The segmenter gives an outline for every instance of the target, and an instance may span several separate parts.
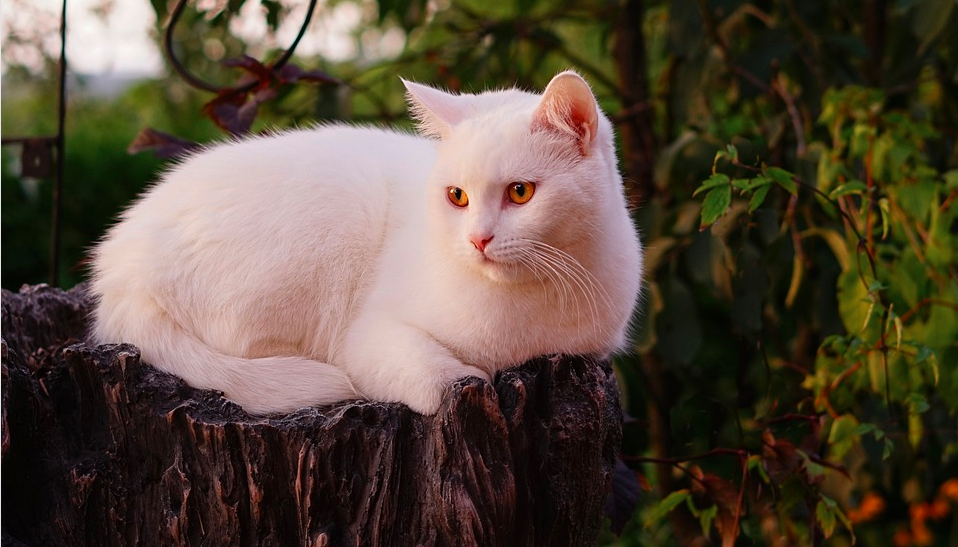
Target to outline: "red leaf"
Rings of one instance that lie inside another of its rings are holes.
[[[803,439],[800,445],[801,449],[810,454],[817,453],[821,444],[821,433],[826,421],[826,416],[824,414],[817,416],[817,419],[810,419],[806,422],[809,424],[810,429],[808,433]]]
[[[717,505],[718,511],[715,520],[715,525],[721,536],[723,547],[729,547],[733,545],[738,534],[737,516],[739,501],[739,487],[732,483],[712,473],[705,473],[697,466],[692,466],[689,470],[690,474],[697,479],[692,481],[692,491],[698,498],[704,498],[704,505],[698,507],[707,507],[713,504]]]
[[[302,81],[343,85],[342,81],[322,71],[317,70],[305,71],[300,67],[292,63],[288,63],[279,70],[279,78],[282,83],[294,83]]]
[[[155,155],[161,158],[171,158],[184,155],[195,149],[199,146],[197,143],[187,140],[150,128],[144,128],[137,135],[127,148],[128,153],[133,154],[148,151],[153,151]]]
[[[226,90],[227,94],[242,89],[249,92],[249,87],[259,90],[270,87],[277,79],[275,74],[270,66],[265,65],[258,60],[247,55],[240,57],[223,61],[224,66],[239,68],[245,71],[237,80],[236,85],[232,90]]]
[[[780,482],[799,468],[802,463],[802,458],[797,452],[794,444],[786,440],[779,440],[775,439],[770,430],[766,429],[763,434],[763,439],[762,458],[764,467],[768,473],[776,482]]]
[[[249,92],[242,92],[234,90],[226,90],[220,92],[218,96],[203,106],[203,111],[209,117],[221,128],[233,135],[248,133],[256,114],[258,103],[254,103],[252,108],[247,107]]]
[[[247,55],[243,55],[242,57],[223,61],[224,66],[235,67],[240,68],[255,76],[261,85],[268,85],[273,79],[273,74],[271,69],[256,59]]]

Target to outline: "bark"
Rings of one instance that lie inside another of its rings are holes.
[[[620,114],[619,132],[622,143],[621,149],[627,182],[631,185],[630,193],[635,205],[647,203],[651,198],[655,189],[653,177],[655,156],[657,146],[654,130],[654,113],[650,99],[646,49],[643,30],[644,16],[644,0],[626,0],[621,5],[614,31],[613,55],[620,84],[619,93],[624,105]]]
[[[499,374],[493,385],[472,378],[455,383],[436,416],[421,416],[398,404],[351,402],[274,417],[253,417],[215,392],[196,390],[140,361],[137,348],[129,345],[90,346],[82,342],[90,303],[79,288],[66,292],[41,286],[3,293],[2,393],[2,545],[509,545],[595,545],[622,434],[617,386],[608,365],[577,357],[542,358]]]

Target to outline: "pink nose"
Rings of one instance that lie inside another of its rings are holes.
[[[495,237],[491,235],[487,237],[480,235],[472,235],[469,239],[476,249],[480,251],[480,252],[484,252],[484,250],[490,241]]]

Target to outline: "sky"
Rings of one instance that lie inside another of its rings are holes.
[[[67,23],[67,57],[70,70],[89,75],[151,75],[159,72],[163,65],[161,54],[149,34],[154,27],[155,16],[149,0],[69,0]],[[324,11],[321,1],[310,28],[297,49],[297,53],[305,55],[320,53],[330,60],[341,60],[356,54],[356,42],[349,33],[362,23],[363,15],[357,4],[346,2]],[[34,37],[56,58],[59,50],[59,22],[62,0],[3,0],[0,4],[0,28],[5,35],[11,31]],[[230,31],[252,43],[263,40],[266,29],[259,2],[248,0]],[[291,0],[285,4],[294,6],[278,32],[277,41],[282,44],[291,43],[305,14],[307,2]],[[39,54],[29,48],[20,48],[12,52],[4,52],[3,58],[15,54],[18,58],[40,60]],[[218,0],[197,0],[200,6],[216,5]],[[95,12],[107,5],[105,18],[98,16]]]
[[[104,20],[97,17],[92,10],[104,4],[104,0],[69,0],[67,23],[67,59],[72,70],[86,74],[155,74],[162,68],[162,57],[148,34],[154,23],[155,15],[148,0],[120,0],[109,3],[113,6]],[[1,28],[6,35],[12,29],[41,38],[45,48],[56,56],[59,46],[59,21],[62,2],[58,0],[30,0],[23,2],[4,0],[0,9]],[[24,49],[17,55],[28,60],[40,57]]]

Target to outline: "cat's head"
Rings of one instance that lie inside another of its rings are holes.
[[[609,235],[602,233],[608,219],[620,219],[625,206],[615,155],[611,125],[602,114],[587,83],[575,72],[564,72],[554,77],[542,95],[513,90],[456,95],[406,81],[410,104],[423,134],[438,139],[438,159],[428,186],[431,236],[445,253],[497,281],[524,282],[564,275],[574,259],[582,264],[596,252],[596,241]]]

